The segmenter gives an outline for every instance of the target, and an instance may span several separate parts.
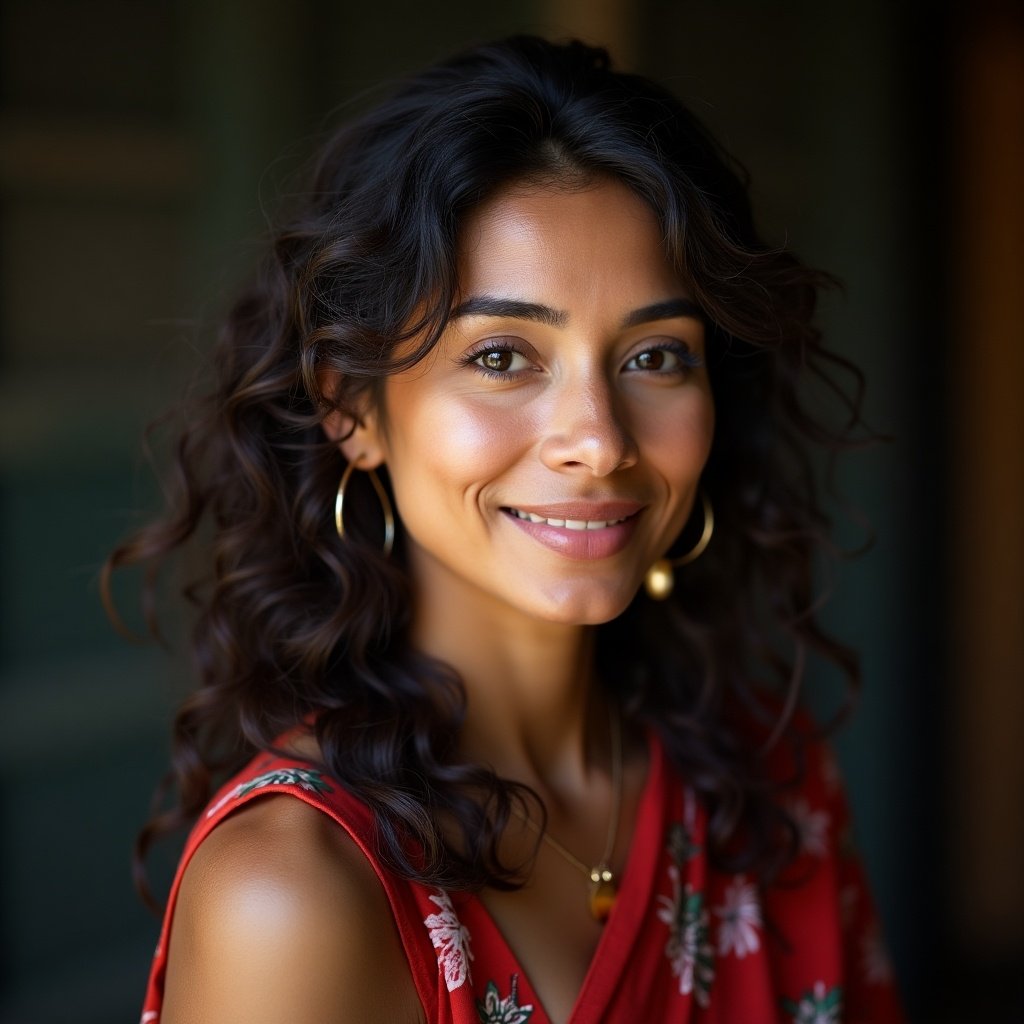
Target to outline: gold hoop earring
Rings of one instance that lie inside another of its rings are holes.
[[[380,501],[384,516],[385,528],[383,551],[385,557],[389,557],[393,548],[395,533],[395,523],[393,509],[387,493],[374,469],[368,469],[366,472]],[[359,462],[363,457],[362,453],[348,464],[341,478],[337,491],[335,506],[335,526],[339,538],[345,540],[344,517],[344,507],[345,491],[352,473],[356,469]]]
[[[707,548],[714,530],[713,508],[707,495],[702,488],[699,493],[702,501],[704,520],[703,530],[700,538],[691,550],[682,556],[674,559],[660,558],[648,569],[644,579],[645,587],[650,597],[656,600],[665,600],[671,593],[674,586],[674,568],[686,565],[696,560]]]

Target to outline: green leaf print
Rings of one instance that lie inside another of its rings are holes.
[[[680,867],[699,853],[701,848],[699,844],[694,841],[687,826],[681,822],[677,822],[670,825],[668,837],[667,847],[672,863]]]
[[[236,798],[240,797],[254,790],[270,785],[295,785],[306,790],[321,793],[334,791],[323,780],[320,772],[316,770],[296,768],[287,768],[270,771],[260,775],[246,783],[239,786],[234,794]]]
[[[840,986],[826,987],[823,981],[818,981],[812,989],[805,992],[798,1001],[782,999],[782,1007],[785,1012],[792,1015],[792,1024],[841,1024],[842,1004],[842,990]]]
[[[710,940],[709,916],[705,906],[703,893],[695,892],[689,884],[682,885],[679,869],[673,864],[667,868],[673,891],[672,897],[663,895],[658,897],[657,917],[669,927],[669,937],[665,947],[665,954],[670,961],[673,974],[679,979],[679,992],[684,995],[691,993],[698,1004],[707,1007],[715,973],[714,953]]]
[[[525,1024],[534,1012],[533,1004],[518,1005],[517,992],[518,975],[513,975],[511,979],[511,993],[503,999],[494,981],[488,981],[483,1000],[478,1000],[476,1005],[480,1024]]]
[[[282,768],[265,772],[244,783],[238,785],[219,800],[206,811],[206,817],[213,817],[224,805],[253,791],[272,785],[289,785],[320,794],[333,792],[332,788],[325,782],[320,772],[314,769],[292,768]]]

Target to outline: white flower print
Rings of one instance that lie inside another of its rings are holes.
[[[723,956],[733,953],[741,959],[749,954],[757,952],[760,947],[758,931],[762,924],[761,909],[756,886],[739,875],[726,889],[723,903],[714,909],[714,914],[722,920],[718,930],[718,953]]]
[[[334,792],[323,779],[319,771],[299,768],[283,768],[266,772],[236,786],[207,810],[206,814],[207,818],[212,817],[227,803],[257,789],[263,788],[269,785],[289,785],[296,786],[310,792],[323,793]]]
[[[692,992],[697,1003],[704,1007],[708,1006],[710,989],[714,978],[714,958],[709,936],[708,914],[702,893],[696,893],[688,883],[684,888],[680,882],[680,872],[675,864],[667,868],[672,885],[673,897],[659,895],[657,917],[669,927],[670,934],[664,950],[671,964],[673,974],[679,978],[679,992],[684,995]]]
[[[140,1024],[154,1024],[158,1021],[159,1015],[156,1011],[147,1011],[142,1014],[140,1021]]]
[[[807,800],[802,798],[790,802],[789,809],[798,832],[800,851],[821,858],[826,856],[828,849],[828,832],[830,817],[826,811],[812,809]]]
[[[519,1005],[517,991],[518,975],[511,975],[511,991],[509,996],[502,998],[497,986],[493,980],[488,982],[483,1000],[477,1000],[477,1013],[480,1024],[527,1024],[535,1009],[532,1004]]]
[[[782,1001],[783,1009],[792,1016],[792,1024],[840,1024],[842,1017],[842,991],[839,985],[828,989],[823,981],[819,981],[814,984],[813,990],[805,992],[798,1001],[785,999]]]
[[[428,915],[424,920],[424,925],[428,928],[431,941],[438,954],[439,963],[443,969],[447,990],[451,992],[471,980],[470,961],[474,959],[470,946],[471,939],[469,931],[460,923],[447,893],[440,889],[428,898],[439,907],[441,913]]]

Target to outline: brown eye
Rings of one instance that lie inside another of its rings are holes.
[[[625,364],[624,369],[630,372],[643,372],[667,376],[680,373],[700,366],[702,361],[679,342],[666,341],[636,354]]]
[[[513,357],[513,353],[507,350],[494,350],[484,353],[480,358],[480,362],[483,367],[489,370],[497,372],[505,372],[509,370],[511,366]]]
[[[471,357],[471,362],[484,371],[496,376],[507,376],[512,377],[529,368],[530,364],[528,359],[516,349],[508,347],[493,347],[479,352]]]
[[[643,352],[636,356],[634,361],[637,369],[655,371],[662,369],[665,361],[665,354],[664,350],[656,349]]]

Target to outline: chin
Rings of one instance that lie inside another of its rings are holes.
[[[600,625],[616,619],[629,607],[637,592],[638,587],[626,590],[619,586],[603,586],[589,581],[554,588],[546,594],[543,609],[538,609],[538,616],[552,622],[567,625]]]

